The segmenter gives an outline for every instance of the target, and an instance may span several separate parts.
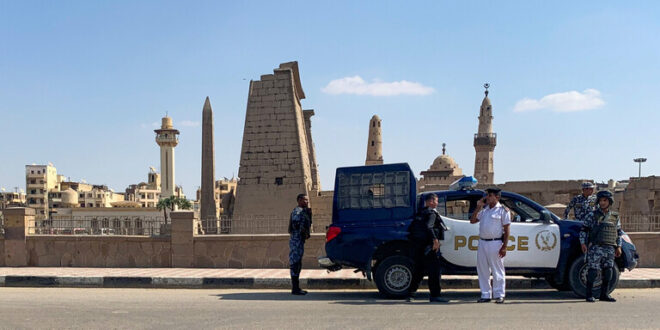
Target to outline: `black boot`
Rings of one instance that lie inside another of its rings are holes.
[[[613,269],[611,268],[604,268],[602,271],[602,281],[600,295],[600,301],[615,302],[617,300],[613,298],[608,294],[609,290],[609,285],[613,275]]]
[[[595,279],[597,275],[597,270],[595,269],[588,269],[587,276],[586,291],[585,295],[587,303],[588,302],[595,302],[595,300],[593,296],[593,286]]]
[[[300,289],[299,282],[299,276],[291,276],[292,286],[292,294],[295,295],[306,295],[307,293],[307,291]]]

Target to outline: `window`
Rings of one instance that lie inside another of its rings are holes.
[[[31,185],[32,184],[35,184],[37,182],[35,181],[37,180],[34,179],[30,180]]]
[[[519,200],[509,199],[503,198],[499,201],[511,210],[511,218],[513,222],[533,222],[541,220],[541,216],[540,212],[536,211],[533,207]]]
[[[438,208],[436,208],[441,215],[449,217],[453,219],[462,220],[469,220],[476,206],[477,201],[483,196],[477,195],[470,195],[466,196],[449,196],[445,199],[439,200]]]
[[[373,140],[371,142],[371,146],[374,146],[375,144]]]
[[[283,177],[276,177],[275,180],[275,184],[278,185],[282,185],[283,183]]]
[[[398,172],[370,173],[361,174],[357,173],[348,175],[341,173],[339,176],[338,200],[340,209],[357,209],[380,208],[409,207],[411,202],[409,197],[410,191],[410,177],[408,172],[400,171]]]

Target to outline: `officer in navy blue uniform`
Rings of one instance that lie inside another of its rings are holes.
[[[300,194],[296,197],[298,205],[291,213],[288,231],[290,235],[289,248],[290,246],[289,260],[292,285],[292,295],[304,295],[308,292],[299,288],[299,278],[302,267],[302,259],[304,252],[304,246],[305,242],[310,236],[310,232],[312,221],[311,209],[308,207],[309,203],[308,195]]]
[[[439,214],[436,210],[438,203],[438,197],[434,194],[429,194],[425,196],[425,207],[414,219],[409,228],[409,239],[413,248],[413,257],[415,262],[413,275],[409,289],[409,295],[407,300],[411,301],[423,277],[424,269],[428,274],[428,284],[430,292],[430,302],[438,302],[445,303],[449,301],[441,298],[440,299],[441,286],[440,288],[441,270],[438,254],[440,247],[440,241],[444,239],[444,233],[446,227]]]
[[[596,196],[592,194],[595,187],[594,183],[588,182],[584,182],[581,186],[582,190],[582,194],[576,196],[570,201],[565,210],[564,215],[564,219],[567,219],[571,209],[575,209],[574,210],[575,219],[579,221],[584,221],[587,215],[594,210],[596,202]]]
[[[595,302],[593,295],[593,285],[599,271],[602,271],[601,276],[602,281],[600,293],[600,301],[614,302],[617,301],[608,294],[609,287],[614,271],[614,259],[621,255],[622,251],[621,247],[622,243],[622,232],[618,213],[611,211],[611,207],[614,201],[611,192],[607,191],[599,191],[597,194],[598,207],[587,216],[583,224],[579,237],[582,250],[586,255],[588,268],[586,288],[586,302]]]

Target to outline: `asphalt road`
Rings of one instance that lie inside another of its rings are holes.
[[[428,293],[420,293],[417,300],[411,303],[401,301],[381,299],[376,291],[314,291],[303,297],[295,297],[283,290],[194,290],[172,289],[104,289],[66,288],[0,288],[0,328],[187,328],[335,328],[496,328],[519,329],[596,328],[600,329],[619,328],[660,328],[660,289],[623,289],[614,291],[619,303],[586,303],[569,293],[562,293],[549,290],[509,291],[506,305],[490,303],[477,304],[478,292],[474,290],[457,290],[444,292],[445,297],[452,300],[449,304],[428,304]]]

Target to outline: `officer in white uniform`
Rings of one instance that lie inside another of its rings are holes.
[[[509,210],[498,202],[501,196],[501,189],[497,188],[487,188],[487,196],[477,202],[477,207],[471,216],[470,223],[479,223],[479,234],[480,238],[478,246],[477,257],[477,269],[481,293],[481,297],[477,302],[490,302],[492,298],[496,299],[496,303],[504,303],[505,293],[505,269],[503,261],[507,251],[507,244],[510,231],[511,216]],[[493,287],[491,289],[490,278],[491,272],[493,277]]]

